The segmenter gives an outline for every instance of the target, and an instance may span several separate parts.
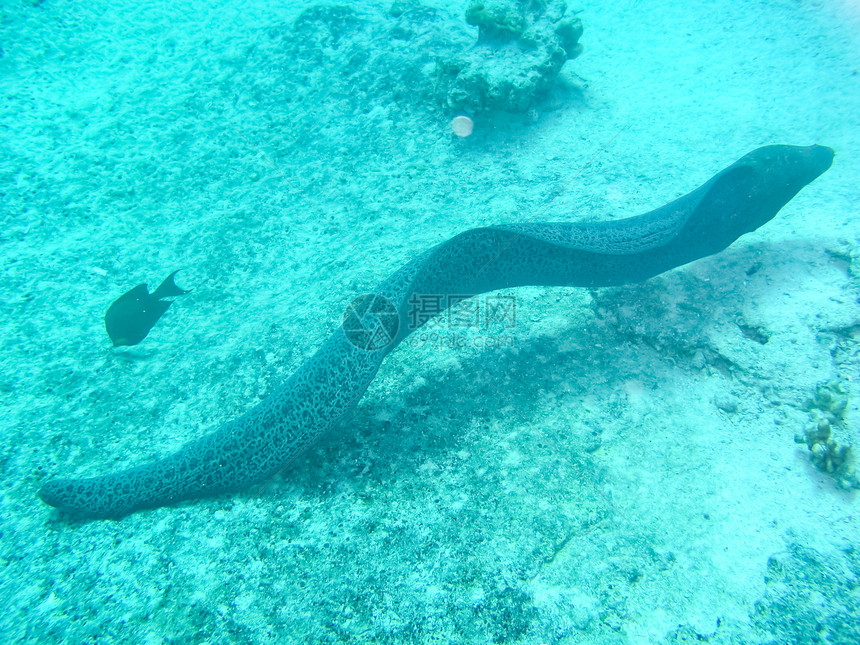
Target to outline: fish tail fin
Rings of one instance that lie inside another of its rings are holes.
[[[174,277],[179,270],[173,272],[163,281],[152,295],[156,299],[167,297],[183,295],[190,292],[190,290],[183,290],[176,285],[174,281]]]

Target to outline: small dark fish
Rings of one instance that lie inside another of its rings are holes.
[[[120,297],[110,305],[105,315],[105,326],[114,346],[136,345],[144,339],[154,325],[174,301],[163,301],[162,298],[183,295],[190,291],[179,288],[174,281],[174,276],[179,271],[173,271],[151,295],[146,284],[140,284]]]
[[[763,266],[762,262],[756,260],[745,272],[747,276],[751,276],[758,272]]]

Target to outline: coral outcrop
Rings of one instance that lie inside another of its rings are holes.
[[[803,433],[795,436],[795,442],[802,444],[806,444],[810,451],[810,460],[817,469],[833,476],[842,489],[860,489],[860,478],[854,465],[851,446],[840,442],[833,435],[833,429],[843,424],[848,401],[847,395],[839,382],[832,382],[818,387],[806,406],[815,420],[805,426]]]
[[[540,94],[549,88],[567,61],[580,55],[582,48],[579,42],[583,29],[579,18],[568,13],[566,0],[471,0],[464,14],[468,23],[478,27],[478,40],[472,48],[460,54],[440,60],[437,65],[436,97],[447,110],[475,113],[484,110],[499,110],[511,112],[526,112]]]

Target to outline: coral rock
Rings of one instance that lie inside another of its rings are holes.
[[[441,60],[437,64],[437,98],[444,107],[453,111],[478,112],[484,110],[499,110],[513,112],[526,112],[540,93],[546,91],[557,77],[564,63],[581,53],[582,22],[576,17],[566,15],[567,7],[565,0],[536,1],[532,0],[473,0],[466,8],[466,21],[479,28],[478,40],[474,47],[458,55]]]

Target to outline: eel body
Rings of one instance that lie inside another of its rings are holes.
[[[754,150],[692,192],[650,213],[619,220],[593,223],[525,223],[470,229],[422,253],[381,283],[374,292],[354,301],[337,330],[286,382],[242,416],[156,461],[103,476],[48,480],[38,493],[43,501],[74,517],[117,518],[142,508],[169,505],[187,499],[237,491],[270,477],[325,431],[346,418],[374,378],[382,361],[409,333],[426,322],[410,312],[410,300],[423,294],[476,295],[499,289],[529,285],[599,287],[638,282],[687,263],[722,251],[738,238],[768,222],[800,190],[831,166],[834,152],[828,147],[773,145]]]

